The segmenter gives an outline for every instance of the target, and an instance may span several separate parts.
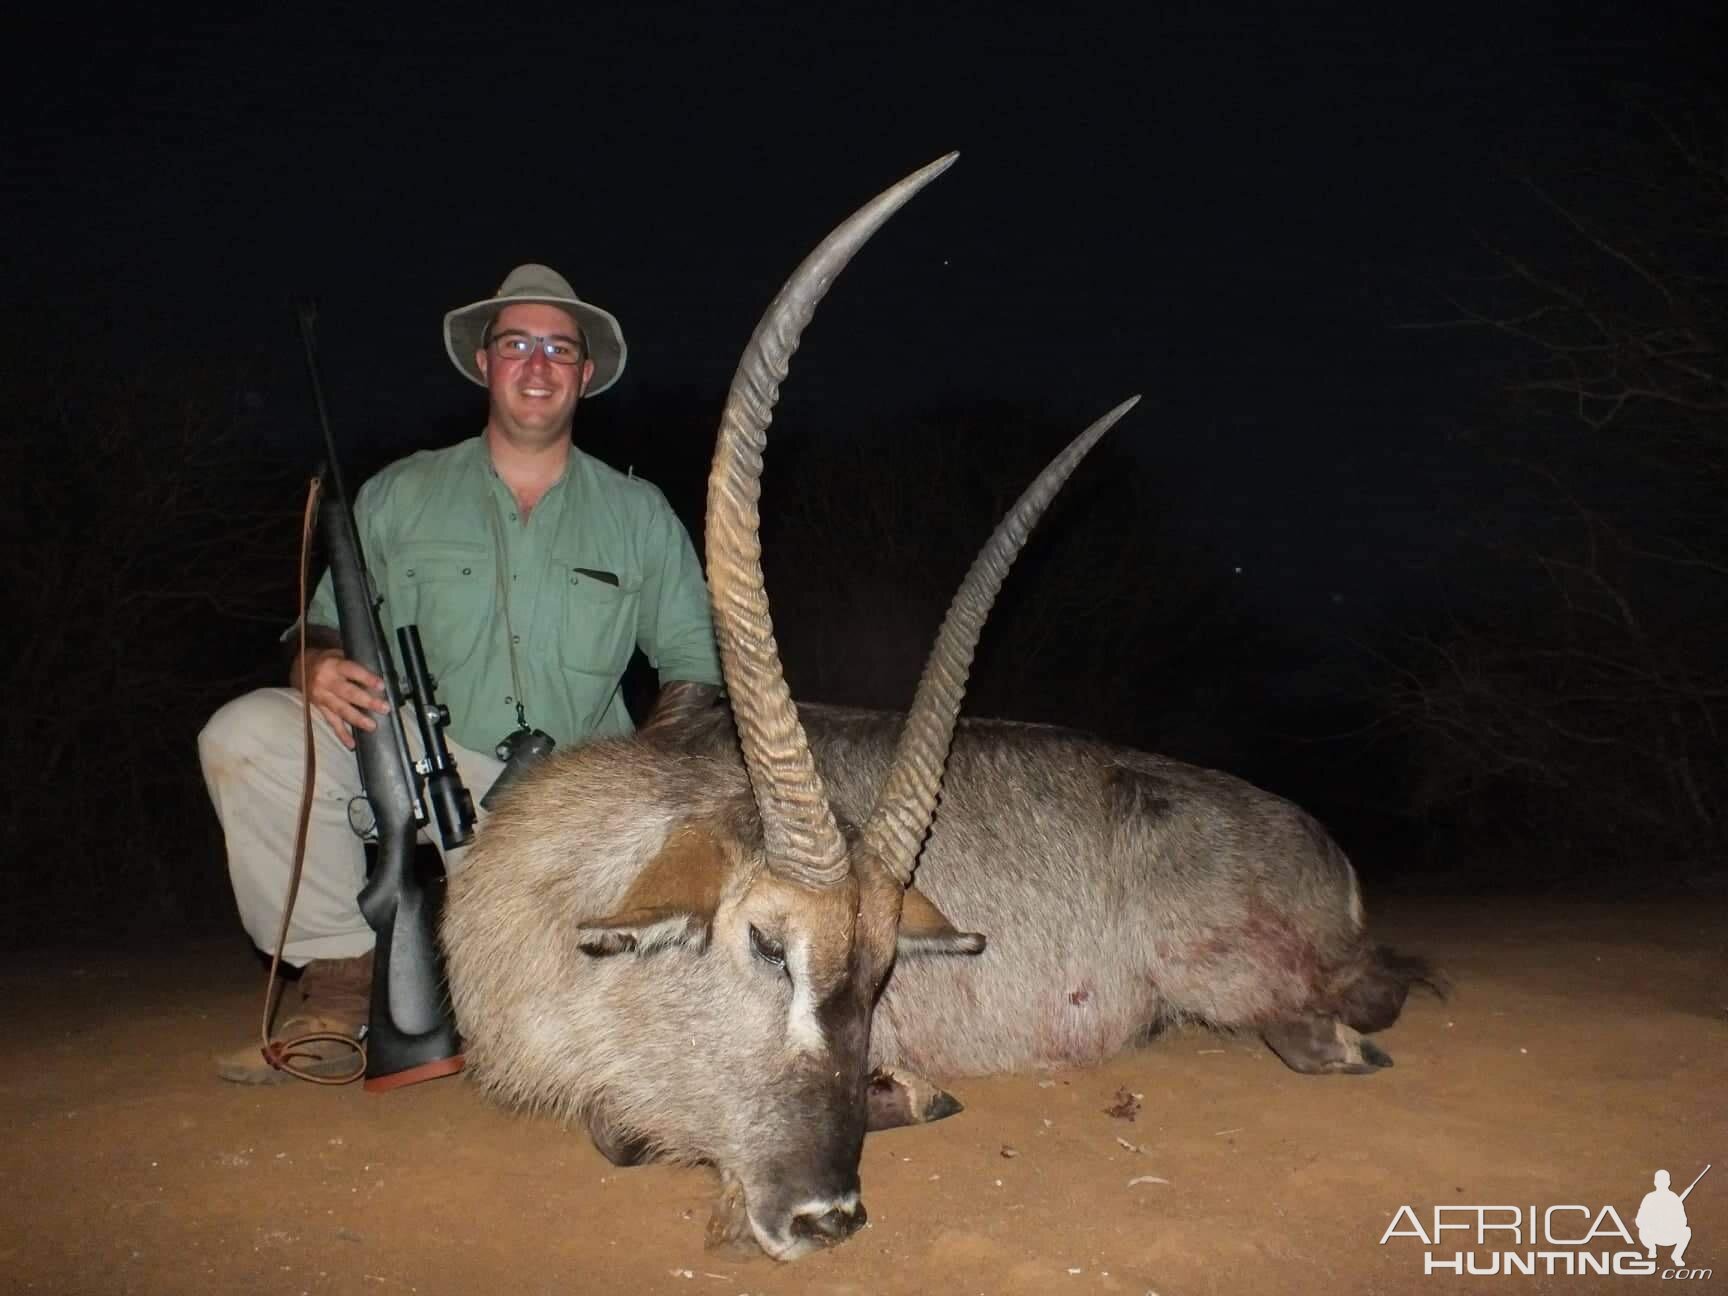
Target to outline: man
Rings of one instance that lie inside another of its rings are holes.
[[[356,520],[391,645],[397,625],[416,624],[451,723],[445,732],[464,781],[478,804],[503,767],[491,754],[500,740],[523,727],[541,728],[561,746],[632,731],[620,681],[638,646],[657,669],[662,686],[650,726],[707,704],[717,695],[720,676],[702,574],[688,535],[656,487],[603,465],[574,446],[571,427],[580,401],[608,389],[624,367],[626,347],[614,316],[577,298],[566,279],[542,265],[513,269],[495,295],[445,316],[445,349],[460,372],[489,391],[489,417],[481,435],[443,450],[417,453],[379,472],[357,495]],[[303,768],[302,689],[313,705],[317,776],[303,874],[284,951],[286,962],[302,967],[300,1007],[272,1035],[279,1041],[322,1030],[352,1037],[367,1019],[373,937],[356,904],[365,875],[362,845],[349,825],[349,805],[360,793],[353,730],[374,728],[387,709],[380,680],[343,653],[328,573],[307,609],[307,649],[290,667],[290,688],[258,690],[219,709],[200,736],[200,759],[226,839],[230,873],[244,926],[260,949],[274,949],[287,896]],[[218,1075],[241,1084],[283,1079],[253,1042],[217,1058]],[[315,1058],[305,1069],[339,1075],[352,1065],[352,1052],[333,1042],[302,1047]]]
[[[1674,1266],[1684,1266],[1684,1253],[1692,1234],[1683,1203],[1691,1188],[1677,1195],[1670,1188],[1671,1178],[1667,1169],[1658,1169],[1653,1176],[1653,1190],[1644,1196],[1635,1218],[1640,1243],[1647,1248],[1649,1258],[1653,1260],[1659,1247],[1671,1247],[1671,1261]]]

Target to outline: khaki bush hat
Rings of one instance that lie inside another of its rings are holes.
[[[586,396],[598,395],[614,383],[624,368],[627,350],[619,325],[613,314],[577,298],[567,279],[545,265],[530,263],[512,269],[493,297],[450,311],[444,318],[444,338],[448,356],[459,371],[476,384],[487,385],[475,362],[475,353],[480,349],[486,327],[504,307],[518,302],[554,305],[571,313],[581,326],[595,369]]]

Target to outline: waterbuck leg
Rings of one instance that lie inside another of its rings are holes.
[[[917,1074],[905,1070],[883,1067],[872,1072],[866,1083],[867,1131],[876,1131],[936,1121],[960,1112],[964,1108],[953,1096]]]
[[[720,1188],[705,1229],[705,1247],[710,1250],[729,1253],[739,1258],[762,1255],[761,1249],[749,1225],[745,1195],[741,1182],[728,1172],[722,1170]]]
[[[1393,1065],[1391,1056],[1334,1016],[1309,1015],[1262,1030],[1262,1037],[1275,1054],[1293,1070],[1307,1074],[1367,1074]]]
[[[588,1118],[587,1127],[596,1149],[615,1166],[626,1167],[640,1164],[649,1158],[649,1142],[642,1138],[628,1135],[612,1126],[603,1114],[595,1113]]]

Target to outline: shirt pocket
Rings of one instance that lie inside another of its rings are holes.
[[[641,585],[620,572],[615,585],[600,574],[603,569],[588,563],[561,560],[556,569],[563,608],[559,644],[560,661],[566,669],[616,680],[622,676],[634,651]]]
[[[435,676],[460,669],[474,657],[493,618],[496,591],[495,556],[486,547],[449,543],[421,542],[403,545],[391,566],[390,589],[386,592],[388,617],[395,626],[417,625],[430,669]]]

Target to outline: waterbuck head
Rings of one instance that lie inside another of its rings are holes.
[[[711,1105],[679,1139],[718,1165],[757,1244],[780,1260],[844,1239],[864,1223],[857,1171],[867,1123],[865,1088],[873,1006],[897,958],[977,956],[986,937],[959,930],[912,886],[916,857],[930,824],[964,686],[983,620],[1032,525],[1089,448],[1135,402],[1129,401],[1089,428],[1047,468],[1001,523],[969,572],[948,611],[871,815],[861,825],[842,822],[832,808],[782,672],[766,597],[758,532],[760,477],[770,413],[803,329],[832,280],[882,222],[954,161],[949,154],[883,193],[830,234],[789,279],[760,321],[736,371],[721,425],[707,494],[707,562],[717,639],[750,787],[750,805],[679,826],[612,916],[583,925],[581,947],[591,955],[638,958],[675,947],[698,953],[687,983],[668,990],[701,1000],[702,1023],[682,1017],[695,1058],[660,1059],[708,1097]],[[734,1072],[711,1084],[696,1075],[703,1068]]]

